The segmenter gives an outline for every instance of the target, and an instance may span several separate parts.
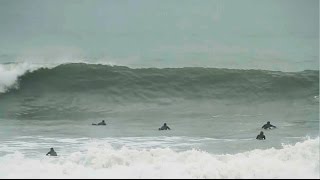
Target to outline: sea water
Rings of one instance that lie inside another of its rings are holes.
[[[50,68],[9,64],[0,66],[0,107],[0,178],[319,178],[319,71],[290,72],[204,68],[131,69],[127,67],[86,64],[80,64],[65,64]],[[268,130],[260,129],[269,120],[277,129]],[[57,153],[57,157],[44,156],[52,146]],[[172,130],[166,131],[157,130],[166,122]],[[262,130],[267,140],[260,141],[255,139]],[[91,126],[103,120],[107,121],[107,126]]]

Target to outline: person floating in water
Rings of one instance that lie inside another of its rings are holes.
[[[106,125],[105,121],[103,119],[102,122],[98,123],[99,124],[94,124],[94,123],[91,125]]]
[[[46,155],[49,156],[47,155],[53,156],[57,156],[57,154],[52,147],[50,150]]]
[[[171,130],[167,125],[165,122],[164,125],[160,128],[158,129],[161,130]]]
[[[256,139],[261,140],[265,140],[266,139],[264,134],[261,130],[260,134],[256,137]]]
[[[262,127],[263,129],[267,129],[276,128],[276,126],[270,124],[270,121],[268,121],[267,124],[263,125]]]

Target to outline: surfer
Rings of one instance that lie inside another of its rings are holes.
[[[261,140],[265,140],[266,139],[264,134],[261,130],[260,134],[256,137],[256,139]]]
[[[102,122],[98,123],[99,124],[94,124],[94,123],[91,125],[106,125],[105,121],[103,119]]]
[[[276,128],[276,126],[270,124],[270,121],[268,121],[267,124],[263,125],[262,127],[263,129],[267,129]]]
[[[57,156],[57,154],[52,147],[50,150],[46,155],[46,156],[50,155],[51,156]]]
[[[167,125],[165,122],[164,125],[160,128],[158,129],[161,130],[171,130]]]

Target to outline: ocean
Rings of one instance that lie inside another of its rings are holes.
[[[184,178],[319,178],[319,70],[308,70],[296,72],[288,72],[253,69],[229,69],[196,67],[174,68],[134,68],[99,64],[79,63],[69,63],[47,66],[39,64],[13,63],[0,64],[0,178]],[[260,129],[268,121],[278,127],[270,130]],[[52,146],[57,153],[57,157],[45,156]],[[157,130],[166,122],[172,130],[164,131]],[[262,130],[267,139],[260,141],[255,138]],[[91,126],[103,120],[107,121],[107,126]]]

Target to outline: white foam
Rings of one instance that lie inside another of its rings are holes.
[[[40,67],[41,66],[33,64],[25,63],[19,63],[17,64],[0,64],[0,93],[2,93],[6,91],[7,89],[8,88],[13,86],[16,85],[17,78],[22,75],[29,70],[32,71]]]
[[[85,60],[73,60],[73,61],[62,59],[58,61],[53,62],[55,63],[40,62],[32,63],[25,61],[18,62],[14,63],[4,64],[0,64],[0,93],[4,93],[5,92],[10,88],[18,88],[17,80],[19,76],[21,76],[27,72],[27,71],[32,72],[40,68],[53,68],[59,65],[69,63],[77,63],[96,64],[109,65],[113,65],[112,63],[106,62],[98,62],[100,61],[94,62],[89,62]]]
[[[22,154],[18,152],[13,154],[0,157],[0,178],[242,178],[319,178],[319,137],[315,139],[309,139],[303,142],[292,145],[284,145],[282,149],[253,150],[248,152],[231,155],[216,155],[207,153],[202,151],[192,150],[181,152],[177,152],[170,149],[162,149],[140,150],[124,148],[117,150],[107,144],[104,145],[92,143],[85,147],[86,151],[81,151],[73,153],[68,157],[48,158],[39,159],[27,158]]]

